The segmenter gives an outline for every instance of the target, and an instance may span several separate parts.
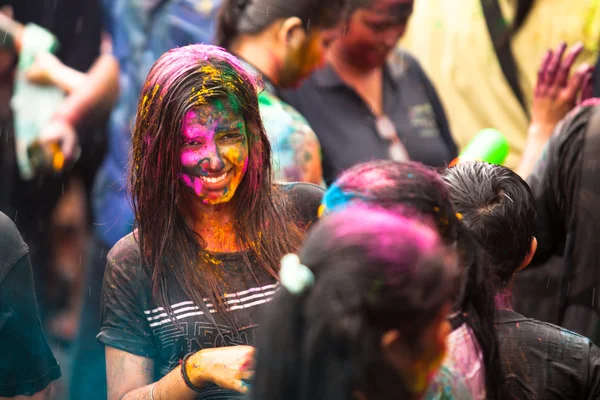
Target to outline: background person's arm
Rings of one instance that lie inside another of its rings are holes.
[[[50,122],[40,134],[40,142],[45,143],[60,142],[62,151],[65,159],[70,160],[74,155],[78,140],[76,133],[76,126],[85,120],[88,123],[106,118],[117,100],[119,89],[118,85],[119,71],[119,65],[117,60],[110,51],[104,51],[90,69],[85,78],[78,76],[69,95],[63,102]],[[64,79],[68,79],[72,72],[64,71],[55,75],[55,80],[65,86]],[[107,35],[103,40],[103,47],[110,49],[110,39]]]
[[[563,59],[563,55],[566,49],[566,44],[562,43],[556,52],[548,51],[539,69],[537,82],[535,87],[532,111],[532,120],[528,129],[526,146],[516,172],[524,178],[531,174],[540,155],[559,121],[563,119],[576,105],[580,101],[587,96],[591,85],[591,67],[587,65],[581,65],[569,79],[573,64],[584,48],[581,43],[574,45]]]

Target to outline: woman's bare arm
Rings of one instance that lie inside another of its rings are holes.
[[[151,391],[153,390],[153,400],[168,399],[194,399],[199,395],[186,386],[181,376],[180,366],[176,368],[160,380],[153,384],[154,366],[154,361],[148,358],[135,355],[106,345],[106,359],[108,394],[108,400],[142,400],[151,399]]]
[[[170,399],[193,400],[199,395],[187,386],[182,377],[180,365],[157,382],[153,383],[154,361],[148,358],[135,355],[106,345],[107,380],[108,388],[108,400],[143,400],[147,399],[162,400]],[[221,387],[243,393],[247,392],[247,386],[244,380],[250,378],[253,374],[251,367],[255,348],[248,346],[233,346],[202,350],[192,355],[187,361],[185,366],[188,378],[196,388],[202,388],[206,383],[211,382]]]

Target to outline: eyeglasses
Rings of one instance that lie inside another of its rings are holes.
[[[375,127],[378,134],[381,139],[385,140],[389,143],[389,147],[388,151],[390,159],[394,161],[399,161],[401,162],[410,160],[407,150],[398,137],[396,129],[390,118],[385,114],[376,118],[375,123]]]

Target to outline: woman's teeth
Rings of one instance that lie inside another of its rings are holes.
[[[225,179],[225,178],[227,174],[226,172],[221,175],[216,177],[213,177],[201,176],[201,179],[206,182],[211,183],[217,183]]]

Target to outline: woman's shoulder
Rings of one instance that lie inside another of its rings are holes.
[[[291,183],[280,183],[276,184],[295,206],[298,211],[300,217],[304,223],[310,223],[314,221],[318,218],[318,212],[325,190],[320,186],[311,183],[297,182]]]
[[[127,269],[132,267],[130,266],[139,266],[141,261],[139,244],[137,238],[137,229],[135,231],[125,236],[116,243],[109,252],[107,256],[108,265],[114,269]]]

